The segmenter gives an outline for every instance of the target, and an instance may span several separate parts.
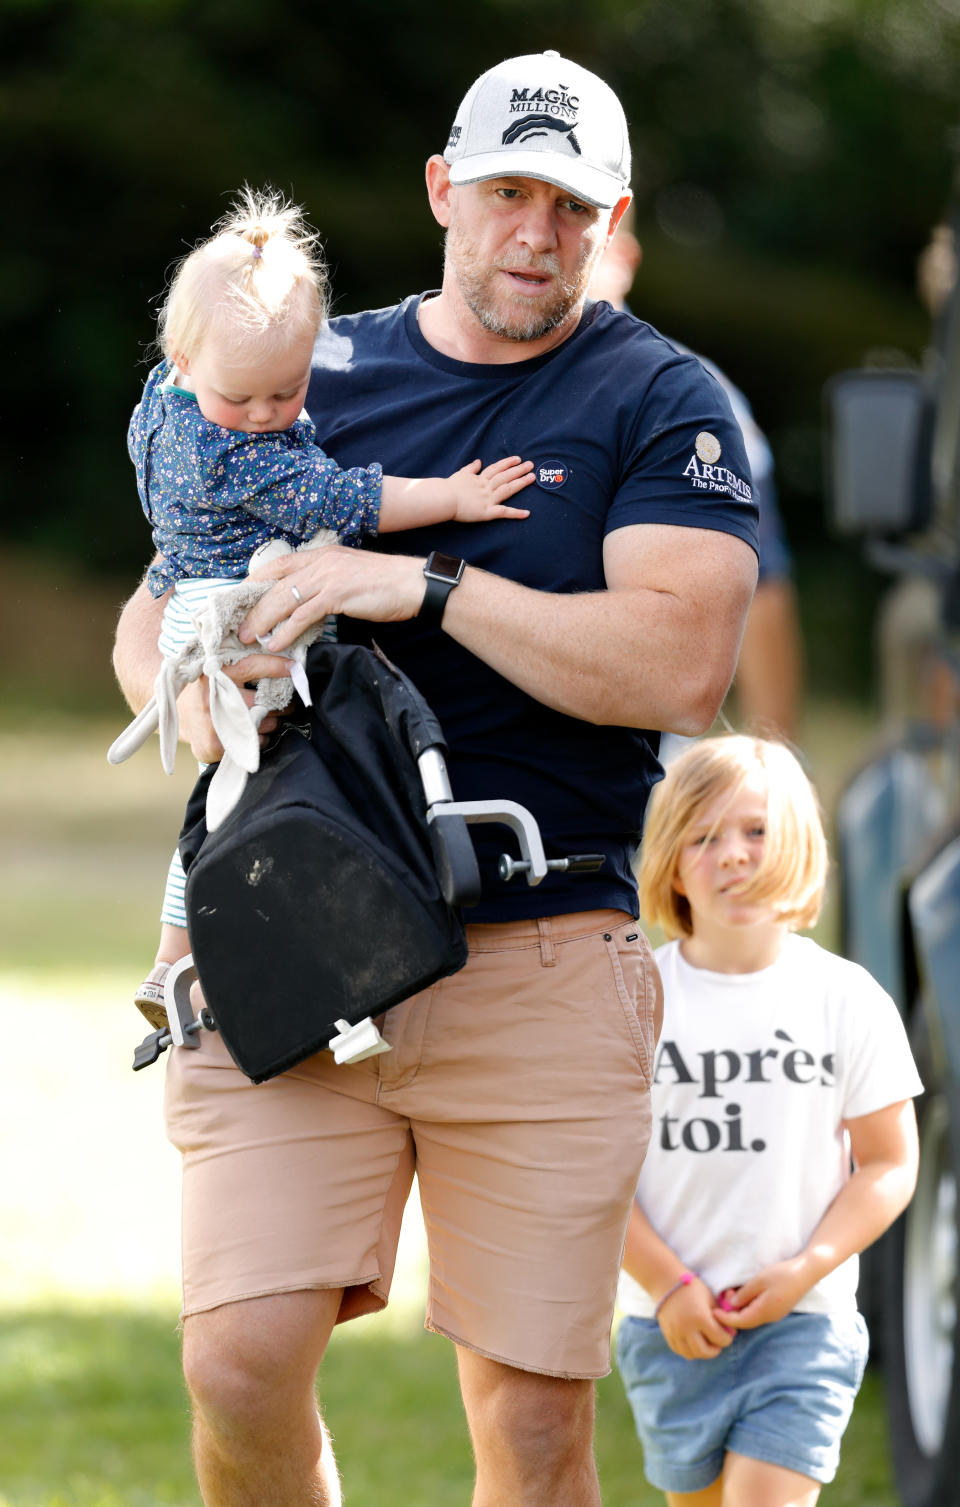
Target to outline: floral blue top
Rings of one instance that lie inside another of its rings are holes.
[[[350,541],[377,532],[383,470],[378,463],[342,471],[314,442],[315,427],[304,411],[288,431],[248,433],[217,426],[203,417],[194,394],[172,383],[173,363],[163,360],[151,372],[128,428],[128,449],[136,469],[138,490],[161,560],[148,571],[147,585],[157,598],[182,578],[244,576],[253,551],[271,538],[281,537],[294,545],[326,526]]]

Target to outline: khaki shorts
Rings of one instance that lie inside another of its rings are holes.
[[[518,1368],[566,1377],[599,1377],[609,1371],[609,1335],[627,1218],[650,1131],[649,1087],[662,1006],[656,965],[638,923],[618,911],[597,911],[516,923],[467,927],[470,955],[466,968],[388,1011],[381,1027],[393,1050],[353,1066],[337,1066],[326,1051],[265,1084],[253,1085],[235,1068],[218,1037],[204,1034],[200,1050],[173,1050],[167,1076],[167,1133],[183,1155],[183,1273],[185,1315],[244,1299],[294,1290],[344,1288],[340,1322],[386,1305],[404,1205],[416,1171],[431,1258],[427,1327],[475,1351]]]

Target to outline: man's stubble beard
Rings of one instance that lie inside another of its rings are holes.
[[[582,245],[580,260],[572,276],[567,278],[560,273],[557,259],[554,255],[528,253],[525,258],[517,253],[484,262],[470,236],[453,220],[445,236],[445,265],[450,268],[465,303],[485,330],[499,337],[521,343],[536,341],[561,327],[586,292],[596,249],[587,242]],[[505,286],[499,287],[499,297],[494,296],[494,288],[500,284],[498,273],[504,266],[516,271],[544,271],[556,279],[548,303],[532,308],[520,293],[512,296]]]

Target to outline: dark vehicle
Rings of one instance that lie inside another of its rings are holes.
[[[960,291],[954,274],[945,284],[925,369],[843,372],[827,386],[833,523],[840,532],[864,537],[870,562],[893,577],[880,670],[901,700],[896,732],[850,782],[839,802],[836,825],[845,954],[867,967],[895,998],[903,1014],[926,1090],[917,1105],[922,1147],[916,1196],[866,1268],[866,1306],[882,1358],[897,1483],[904,1507],[955,1507],[960,1500],[960,1338],[958,1334],[958,1180],[960,1176],[960,345]],[[959,193],[954,225],[940,230],[952,246],[960,245]]]

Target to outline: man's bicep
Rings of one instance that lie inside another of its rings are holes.
[[[611,591],[644,589],[666,592],[698,604],[712,597],[715,605],[724,604],[745,614],[757,582],[757,557],[753,548],[735,535],[717,530],[659,524],[627,525],[608,534],[604,542],[604,569],[607,586]]]

